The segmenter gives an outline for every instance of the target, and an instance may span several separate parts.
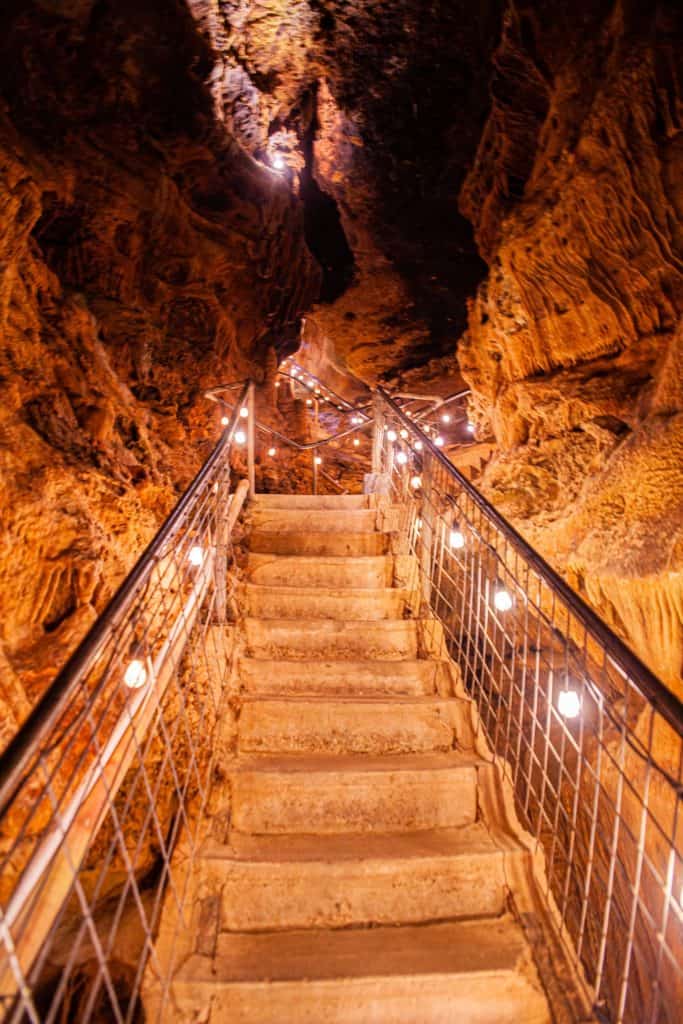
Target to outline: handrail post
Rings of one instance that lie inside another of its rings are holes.
[[[374,421],[372,449],[372,474],[379,475],[382,471],[382,458],[384,439],[384,404],[380,395],[376,393],[373,396],[373,417]]]
[[[255,488],[255,403],[254,396],[255,386],[253,381],[250,381],[248,388],[247,401],[248,416],[247,431],[247,454],[249,497],[253,499],[256,493]]]
[[[313,495],[317,495],[318,479],[318,471],[317,454],[317,450],[315,447],[312,451],[312,491]]]
[[[220,625],[225,625],[227,618],[227,557],[229,538],[229,530],[228,521],[230,509],[230,472],[228,464],[220,472],[215,498],[216,518],[216,547],[214,567],[216,592],[215,607],[215,614],[216,622]]]
[[[421,581],[421,593],[422,615],[429,614],[432,584],[431,577],[431,566],[434,531],[434,513],[432,479],[432,469],[430,457],[428,453],[424,461],[422,476],[422,491],[423,495],[422,508],[422,525],[419,554],[419,558]]]

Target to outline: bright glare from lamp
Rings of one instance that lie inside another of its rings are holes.
[[[438,435],[435,439],[435,445],[438,447],[443,447],[444,443],[444,438],[440,435]]]
[[[226,426],[229,424],[229,419],[226,415],[221,418],[221,425]]]
[[[276,381],[274,386],[277,388],[281,387],[280,386],[280,382],[278,381]]]
[[[406,453],[401,451],[397,453],[396,458],[397,463],[404,465],[408,462],[408,457]]]
[[[248,408],[246,406],[242,406],[240,410],[240,417],[243,418],[248,418],[249,412]]]
[[[412,488],[416,490],[422,486],[422,481],[420,475],[416,475],[411,478],[410,484]]]
[[[508,611],[512,608],[513,602],[512,597],[506,589],[501,587],[495,591],[494,600],[494,604],[496,609],[502,612]]]
[[[274,169],[279,170],[283,170],[285,166],[285,162],[284,159],[280,153],[276,153],[271,157],[271,162]]]
[[[314,459],[315,465],[319,465],[318,466],[322,464],[322,459],[320,456],[316,456]]]
[[[465,545],[465,540],[464,536],[460,530],[455,529],[450,532],[450,544],[451,548],[456,549],[462,549]]]
[[[408,431],[404,428],[400,430],[400,434],[401,438],[406,439],[408,436]]]
[[[354,438],[353,440],[353,444],[356,448],[357,447],[360,445],[360,441],[358,438]]]
[[[308,406],[312,406],[313,402],[310,398],[306,400],[306,405]]]
[[[202,564],[204,557],[203,549],[200,546],[196,545],[189,550],[188,559],[191,565],[198,567]]]
[[[443,424],[448,424],[451,422],[451,418],[450,414],[446,413],[445,413],[441,416],[441,420]]]
[[[423,449],[423,444],[421,440],[416,440],[414,446],[415,450],[420,451]]]
[[[470,433],[474,433],[475,427],[473,423],[468,421],[466,425],[466,430]]]
[[[558,695],[558,710],[561,715],[566,718],[575,718],[580,714],[581,706],[581,700],[579,694],[573,690],[568,689],[566,690],[561,690]]]
[[[234,439],[237,444],[244,444],[246,441],[246,436],[245,431],[239,430],[234,434]]]
[[[143,687],[147,679],[147,672],[143,660],[135,659],[130,662],[125,671],[124,676],[124,681],[127,686],[132,689],[137,689]]]
[[[276,457],[277,452],[276,448],[272,447],[268,449],[268,456],[272,457]]]
[[[390,442],[395,442],[397,439],[397,435],[396,431],[392,430],[388,430],[387,437]]]

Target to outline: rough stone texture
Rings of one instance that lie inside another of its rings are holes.
[[[3,5],[0,27],[0,370],[3,392],[0,414],[3,516],[0,538],[0,594],[3,610],[0,643],[1,747],[165,515],[216,437],[216,410],[202,399],[202,388],[219,380],[260,371],[268,344],[296,328],[298,316],[317,292],[317,272],[304,244],[302,215],[288,189],[244,153],[213,115],[211,98],[202,81],[211,74],[212,55],[182,3],[13,3]]]
[[[525,3],[508,9],[502,41],[495,55],[492,110],[473,166],[461,193],[461,208],[472,220],[490,272],[471,306],[468,330],[458,349],[461,369],[473,391],[471,409],[482,437],[495,437],[498,452],[481,479],[487,494],[666,680],[679,687],[683,653],[683,399],[680,326],[683,278],[681,106],[680,19],[672,4],[553,4]]]

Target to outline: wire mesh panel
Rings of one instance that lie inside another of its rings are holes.
[[[157,957],[155,945],[163,901],[175,904],[177,931],[187,922],[186,893],[194,856],[201,836],[228,666],[223,648],[228,544],[229,458],[235,415],[214,452],[169,520],[3,757],[0,835],[0,1004],[4,1020],[14,1022],[111,1020],[126,1023],[143,1019],[140,996],[143,972]],[[156,976],[168,986],[173,952],[156,966]]]
[[[412,417],[385,397],[382,465],[393,501],[405,503],[402,526],[418,572],[425,609],[441,620],[449,652],[460,669],[465,688],[477,706],[478,727],[513,788],[518,817],[544,853],[547,875],[546,899],[559,918],[568,954],[577,958],[594,993],[596,1014],[619,1024],[673,1024],[681,1019],[683,1000],[683,825],[681,814],[683,771],[683,716],[681,705],[470,485],[416,426]]]

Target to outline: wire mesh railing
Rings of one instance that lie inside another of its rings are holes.
[[[230,528],[242,490],[230,496],[230,454],[240,413],[236,410],[217,446],[169,519],[0,760],[0,1013],[7,1022],[142,1021],[141,988],[145,966],[156,961],[155,943],[163,901],[175,903],[177,931],[187,923],[186,893],[194,856],[201,838],[229,665],[223,649]],[[166,949],[164,964],[155,964],[160,985],[168,983],[173,963],[172,950]],[[250,401],[250,388],[244,386],[239,405]]]
[[[598,1017],[614,1024],[673,1024],[681,1019],[683,996],[683,706],[520,537],[385,392],[376,406],[376,420],[382,424],[376,440],[373,468],[388,497],[402,508],[401,532],[417,573],[425,612],[441,621],[449,654],[459,667],[465,688],[476,705],[478,729],[512,789],[518,818],[543,853],[547,880],[544,895],[571,960],[581,966]]]

